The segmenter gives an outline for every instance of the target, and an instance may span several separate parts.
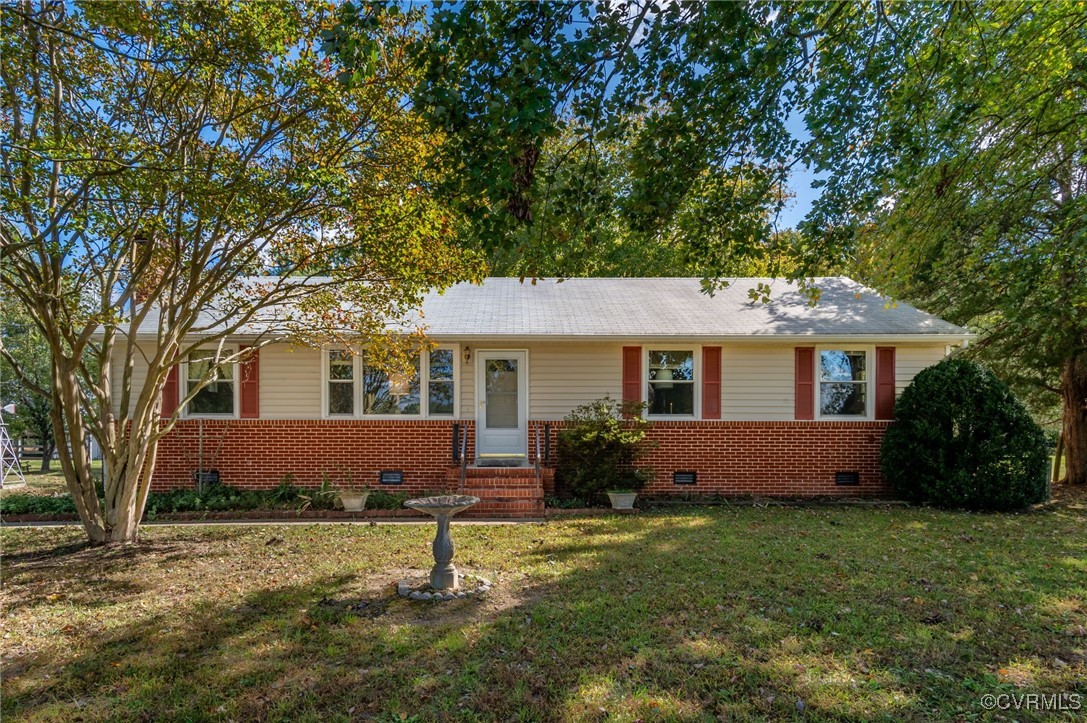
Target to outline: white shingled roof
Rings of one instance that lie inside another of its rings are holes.
[[[453,340],[487,337],[593,339],[685,338],[730,339],[778,337],[885,338],[956,342],[971,338],[971,332],[903,303],[896,303],[846,277],[827,277],[814,279],[822,292],[817,306],[810,306],[795,284],[767,278],[739,278],[712,296],[702,292],[699,278],[586,278],[525,280],[491,277],[480,285],[458,284],[444,292],[425,295],[421,321],[431,338]],[[240,336],[271,332],[284,309],[274,307],[263,311],[264,321],[254,321],[242,330]],[[771,286],[770,302],[751,301],[748,292],[762,282]],[[141,334],[154,334],[158,317],[153,309],[142,326]],[[206,326],[193,331],[198,335],[216,327],[210,314]],[[253,283],[270,282],[270,277],[252,277]]]
[[[597,338],[683,337],[846,336],[921,336],[931,339],[961,340],[970,337],[969,331],[903,303],[896,303],[846,277],[825,277],[814,280],[823,293],[815,307],[810,306],[795,284],[773,279],[741,278],[712,296],[702,292],[699,278],[574,278],[561,281],[549,279],[522,282],[515,278],[488,278],[482,285],[458,284],[442,294],[428,294],[423,305],[423,321],[431,336],[451,338],[510,336],[580,337]],[[761,282],[771,285],[770,303],[750,300],[748,292]]]

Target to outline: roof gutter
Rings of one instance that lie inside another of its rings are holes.
[[[954,334],[938,333],[924,334],[779,334],[687,335],[632,335],[568,334],[562,335],[540,334],[448,334],[430,332],[427,336],[449,342],[469,341],[536,342],[618,342],[641,343],[646,341],[661,342],[685,342],[696,341],[704,343],[722,342],[767,344],[780,343],[784,344],[841,342],[858,343],[961,343],[967,345],[978,336],[970,332]],[[268,335],[238,333],[228,335],[232,339],[244,340],[260,338]],[[157,336],[153,334],[135,336],[137,340],[156,340]],[[275,341],[290,342],[289,338],[277,333]],[[209,334],[193,333],[188,338],[198,338]]]

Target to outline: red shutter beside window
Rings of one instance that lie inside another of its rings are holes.
[[[259,418],[259,353],[256,349],[250,355],[244,355],[239,365],[240,373],[240,418]],[[243,351],[247,347],[240,347]]]
[[[815,347],[795,347],[795,420],[813,420],[815,416]]]
[[[161,395],[160,416],[166,418],[172,416],[178,407],[179,399],[179,369],[178,365],[174,365],[168,372],[164,386]]]
[[[643,383],[641,369],[642,347],[623,347],[622,356],[622,398],[624,402],[642,402],[642,389]]]
[[[879,420],[890,420],[894,418],[896,364],[894,347],[876,347],[876,384],[875,417]]]
[[[708,347],[703,347],[702,392],[702,418],[710,420],[721,419],[721,347]]]

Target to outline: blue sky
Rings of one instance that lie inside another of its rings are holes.
[[[799,166],[793,170],[789,185],[795,196],[781,213],[779,219],[779,227],[784,228],[795,228],[808,212],[815,200],[819,197],[820,189],[814,189],[809,185],[820,176],[802,166]]]
[[[810,187],[814,180],[826,178],[826,174],[818,174],[801,164],[797,164],[792,170],[789,186],[795,196],[781,213],[778,224],[780,228],[795,228],[808,212],[821,193],[821,189]],[[794,114],[786,125],[793,136],[804,141],[810,139],[803,121],[802,117]]]

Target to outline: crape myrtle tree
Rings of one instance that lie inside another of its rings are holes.
[[[667,242],[667,230],[686,209],[701,208],[728,220],[711,233],[689,234],[709,289],[744,257],[801,282],[821,269],[858,265],[862,278],[880,289],[981,332],[973,351],[1022,392],[1061,400],[1069,482],[1087,483],[1087,243],[1085,202],[1087,131],[1087,14],[1080,3],[955,2],[949,3],[820,2],[670,3],[653,2],[493,3],[469,0],[441,5],[417,19],[427,29],[408,48],[421,73],[410,94],[421,114],[445,136],[438,156],[455,171],[436,189],[459,205],[488,243],[514,244],[545,208],[575,219],[600,210],[595,194],[570,193],[565,209],[549,205],[547,192],[556,177],[548,144],[573,132],[570,178],[593,178],[595,161],[617,143],[631,148],[617,202],[608,207],[628,227]],[[773,214],[786,200],[780,189],[798,162],[813,165],[825,189],[794,240],[775,246],[773,223],[749,224],[749,210],[763,206]],[[373,51],[354,6],[346,5],[326,45],[350,66],[363,67]],[[710,191],[741,188],[714,204]],[[763,263],[783,251],[791,255],[779,264]]]
[[[91,542],[136,541],[159,443],[177,418],[161,419],[160,398],[169,373],[197,344],[219,351],[200,383],[181,389],[181,407],[225,365],[278,338],[317,343],[333,337],[373,343],[383,364],[403,363],[406,347],[420,340],[411,320],[423,291],[480,275],[476,256],[452,244],[458,220],[431,200],[433,138],[405,104],[412,71],[401,50],[412,29],[388,14],[368,26],[365,35],[381,47],[365,80],[348,89],[336,80],[338,69],[313,46],[332,20],[324,3],[73,3],[46,1],[5,4],[0,11],[3,163],[0,278],[6,301],[23,307],[51,353],[51,414],[61,466]],[[88,433],[100,441],[106,470],[103,498],[97,494],[84,444]],[[250,348],[227,354],[222,342],[237,333],[251,334]],[[133,384],[136,355],[147,368],[143,385]],[[155,344],[132,345],[137,329],[155,336]]]

